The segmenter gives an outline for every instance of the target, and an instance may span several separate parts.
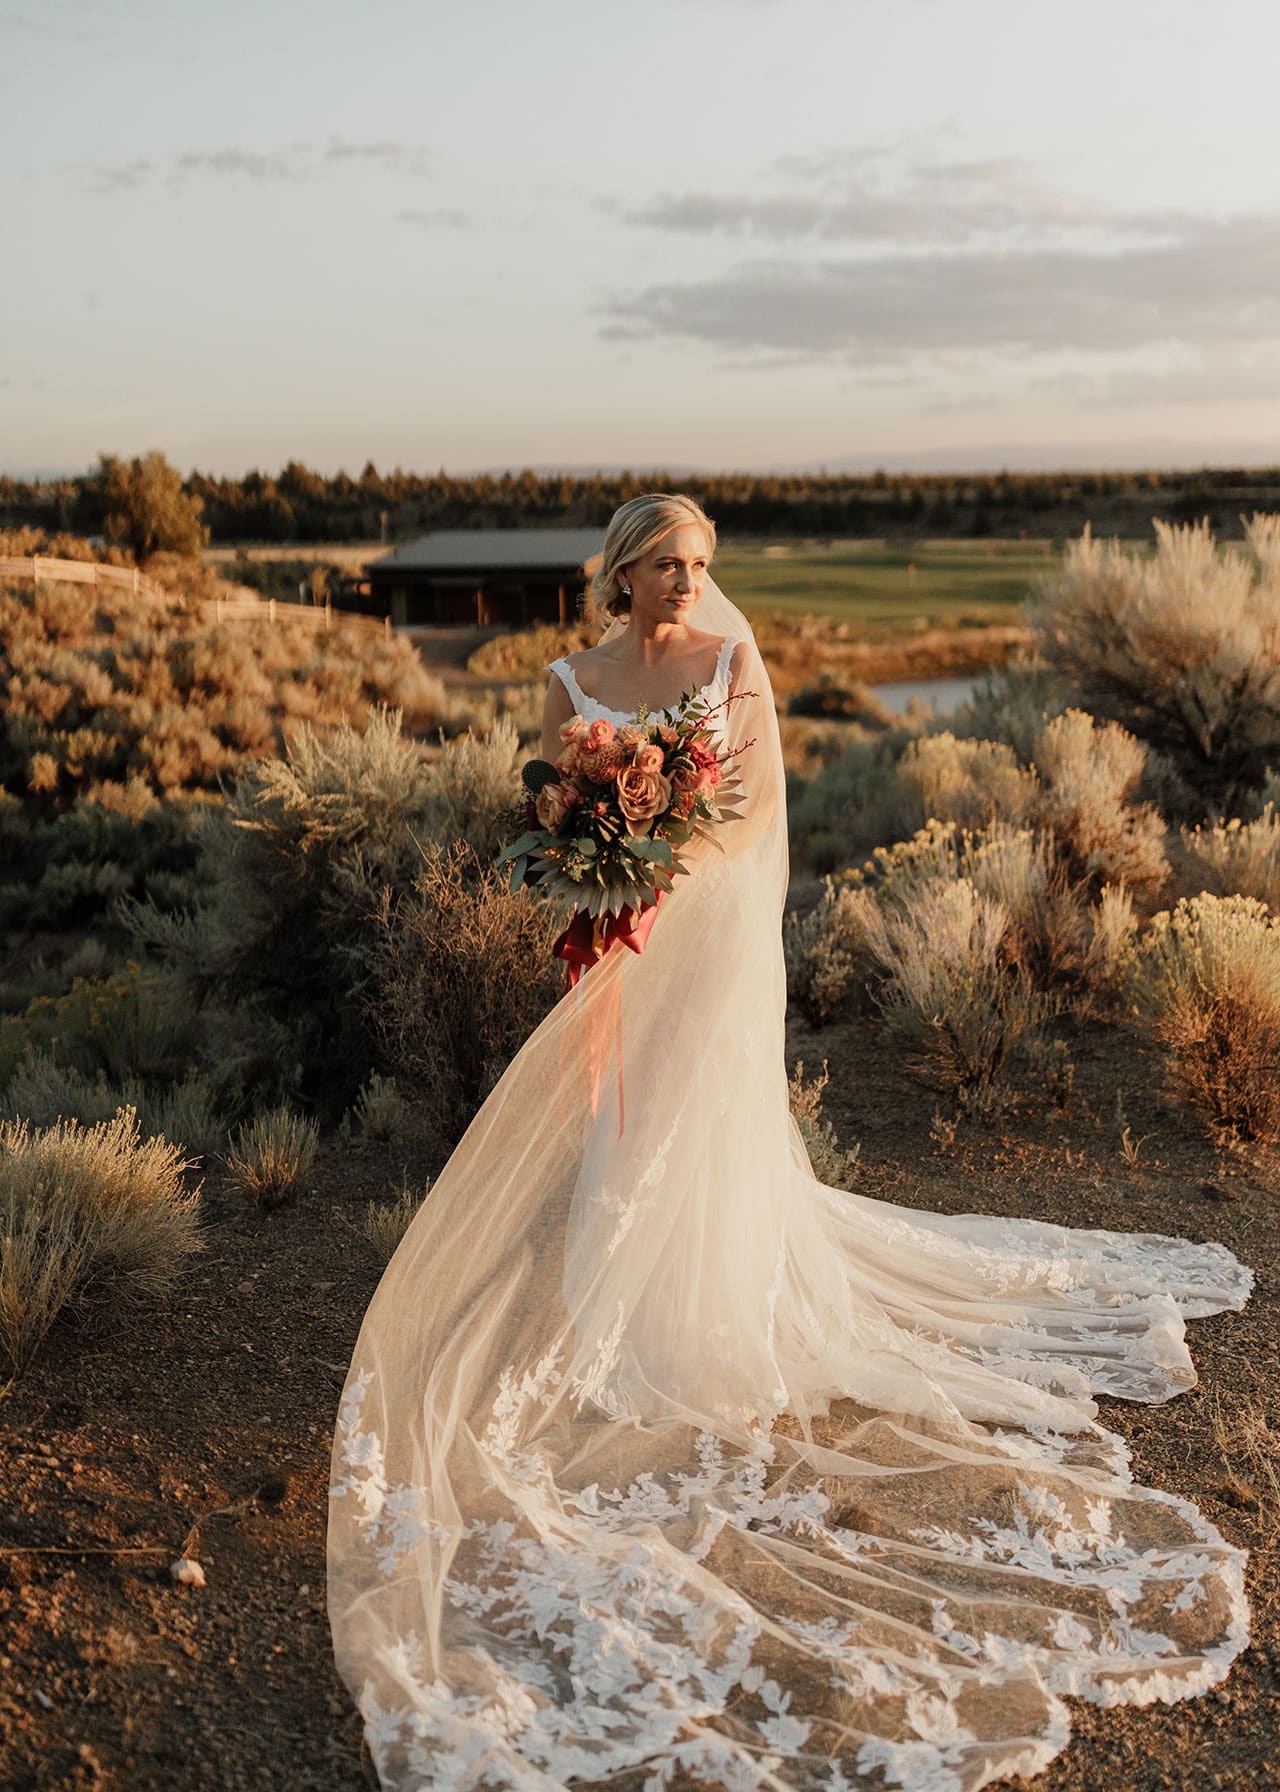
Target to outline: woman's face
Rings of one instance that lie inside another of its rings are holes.
[[[698,524],[681,525],[667,533],[645,554],[622,570],[622,581],[631,587],[632,617],[651,626],[660,623],[688,623],[705,587],[709,564],[706,535]]]

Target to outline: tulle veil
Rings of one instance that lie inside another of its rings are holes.
[[[664,903],[643,955],[614,949],[566,995],[520,1051],[471,1125],[384,1273],[356,1343],[334,1440],[329,1537],[329,1604],[337,1665],[358,1704],[385,1788],[557,1787],[590,1783],[970,1792],[1000,1774],[1038,1771],[1068,1739],[1067,1692],[1113,1703],[1186,1696],[1218,1681],[1248,1636],[1241,1558],[1189,1503],[1132,1482],[1121,1443],[1096,1422],[1096,1393],[1159,1401],[1193,1384],[1183,1319],[1245,1301],[1250,1276],[1218,1245],[903,1210],[817,1184],[787,1106],[781,921],[788,867],[783,759],[769,679],[745,616],[710,582],[697,625],[734,641],[731,703],[718,712],[727,744],[738,747],[745,808]]]

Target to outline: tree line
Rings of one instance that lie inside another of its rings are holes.
[[[617,473],[546,474],[527,471],[456,476],[448,473],[382,472],[370,461],[358,475],[321,473],[293,460],[275,474],[254,470],[236,478],[193,471],[184,481],[160,453],[129,461],[106,455],[85,475],[28,481],[0,475],[0,527],[104,535],[143,557],[158,546],[148,529],[130,521],[154,493],[184,542],[158,542],[188,552],[200,534],[215,543],[324,543],[382,540],[392,543],[440,528],[602,526],[620,502],[647,489],[682,489],[701,502],[727,536],[1076,535],[1087,521],[1100,533],[1146,536],[1153,515],[1186,522],[1206,518],[1221,535],[1239,536],[1241,513],[1280,508],[1280,467],[1040,473],[1005,470],[982,474],[737,473],[673,475],[658,469]]]

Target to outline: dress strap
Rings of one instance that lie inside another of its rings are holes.
[[[579,685],[572,667],[567,659],[562,657],[548,664],[547,670],[557,674],[578,711],[582,710],[584,703],[589,701]]]
[[[730,664],[733,652],[738,643],[734,637],[727,637],[721,642],[712,683],[718,686],[722,682],[727,682]]]

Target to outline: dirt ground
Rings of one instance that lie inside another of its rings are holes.
[[[292,1207],[265,1215],[242,1205],[211,1172],[206,1179],[206,1245],[167,1306],[110,1330],[59,1329],[46,1355],[0,1403],[0,1785],[8,1792],[61,1788],[92,1792],[287,1788],[331,1792],[373,1785],[356,1719],[330,1664],[324,1604],[324,1536],[329,1439],[345,1366],[381,1264],[360,1230],[366,1204],[423,1173],[402,1149],[332,1140],[318,1157],[313,1190]],[[1105,1420],[1131,1440],[1139,1478],[1193,1497],[1231,1540],[1249,1546],[1257,1639],[1222,1690],[1178,1706],[1107,1712],[1076,1706],[1077,1734],[1067,1753],[1036,1783],[1038,1792],[1228,1788],[1238,1792],[1280,1784],[1279,1519],[1250,1463],[1225,1460],[1213,1419],[1274,1398],[1280,1354],[1275,1305],[1277,1193],[1266,1174],[1183,1133],[1156,1094],[1152,1069],[1124,1038],[1100,1031],[1075,1042],[1078,1071],[1070,1112],[1031,1102],[992,1128],[931,1137],[935,1099],[885,1058],[865,1020],[816,1034],[794,1027],[790,1055],[831,1069],[825,1109],[848,1143],[861,1140],[860,1188],[883,1199],[953,1211],[1022,1212],[1064,1222],[1220,1237],[1259,1272],[1250,1309],[1193,1325],[1201,1387],[1163,1408],[1106,1405]],[[187,1553],[204,1566],[204,1587],[173,1584],[169,1563]],[[1134,1165],[1120,1149],[1123,1126],[1141,1145]]]

